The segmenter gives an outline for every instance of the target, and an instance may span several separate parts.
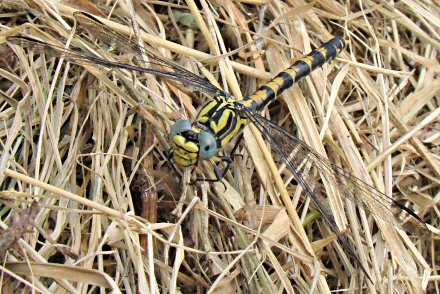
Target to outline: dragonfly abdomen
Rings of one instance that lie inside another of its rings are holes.
[[[345,40],[341,37],[335,37],[318,48],[312,51],[306,56],[298,60],[285,70],[279,73],[279,74],[266,84],[262,86],[253,94],[245,98],[241,103],[244,105],[253,109],[259,109],[274,99],[300,79],[310,74],[314,70],[327,62],[332,60],[343,50],[346,45]]]

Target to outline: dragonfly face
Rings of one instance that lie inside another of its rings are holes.
[[[195,126],[192,126],[190,120],[178,120],[172,127],[170,133],[170,140],[173,151],[174,161],[179,165],[185,167],[193,166],[198,162],[198,158],[206,160],[211,158],[214,156],[217,149],[217,143],[213,134],[209,131],[205,131]]]

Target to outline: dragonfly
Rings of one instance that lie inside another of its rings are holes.
[[[259,113],[266,105],[278,97],[287,89],[314,70],[331,61],[347,46],[343,37],[335,37],[295,62],[244,100],[238,101],[230,94],[220,89],[201,77],[139,45],[133,40],[107,26],[90,14],[82,12],[74,12],[74,18],[79,29],[83,29],[100,40],[108,44],[116,43],[123,49],[134,54],[132,64],[113,61],[47,43],[34,38],[21,35],[7,37],[7,42],[32,50],[39,51],[53,57],[62,57],[68,61],[82,65],[89,65],[130,70],[153,75],[190,87],[212,97],[199,111],[196,118],[192,122],[184,119],[175,122],[170,131],[169,138],[171,146],[171,160],[181,167],[194,167],[203,160],[212,162],[216,176],[215,182],[222,180],[223,174],[215,163],[224,160],[228,167],[233,157],[218,155],[219,150],[227,145],[240,134],[245,126],[251,123],[255,126],[286,166],[311,200],[342,246],[353,258],[372,283],[371,277],[347,239],[340,230],[320,190],[316,185],[316,174],[335,187],[340,194],[355,203],[358,207],[368,211],[387,222],[420,237],[428,237],[430,232],[423,220],[413,211],[324,157],[305,143]]]

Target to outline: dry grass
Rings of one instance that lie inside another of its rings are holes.
[[[0,285],[5,293],[25,288],[39,292],[96,292],[98,288],[131,293],[164,292],[298,292],[305,293],[344,289],[355,292],[384,292],[413,293],[439,290],[438,277],[439,243],[437,234],[427,239],[414,238],[373,216],[358,210],[332,190],[325,191],[335,217],[375,282],[371,284],[355,262],[344,252],[287,170],[253,128],[247,128],[237,157],[224,182],[179,186],[179,176],[170,169],[166,159],[169,127],[178,118],[195,116],[198,108],[208,97],[178,88],[175,84],[149,76],[72,64],[3,44],[1,57],[0,136],[1,140],[0,249],[5,255],[0,266]],[[23,32],[52,43],[92,44],[86,37],[73,35],[70,29],[73,11],[80,9],[99,16],[112,15],[107,25],[130,36],[132,16],[145,41],[162,54],[241,99],[288,65],[296,58],[337,34],[344,34],[351,43],[338,59],[286,91],[282,98],[264,111],[265,115],[301,138],[332,161],[404,203],[435,228],[439,225],[440,169],[439,165],[440,69],[437,52],[440,48],[440,13],[438,1],[401,1],[396,3],[377,1],[346,2],[325,0],[309,3],[298,1],[214,1],[195,4],[191,1],[170,3],[160,2],[137,4],[134,8],[122,1],[113,6],[95,5],[83,0],[80,7],[40,0],[2,3],[1,38]],[[203,164],[191,174],[185,170],[183,182],[195,177],[213,177],[212,167]],[[128,54],[113,58],[129,62]],[[39,205],[30,206],[35,199]]]

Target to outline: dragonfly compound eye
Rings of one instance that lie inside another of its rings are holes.
[[[198,138],[199,140],[200,151],[199,152],[199,157],[204,160],[209,159],[213,157],[217,149],[217,144],[215,139],[212,133],[205,131],[201,133],[200,133]]]
[[[183,133],[181,132],[187,131],[191,129],[191,122],[188,120],[183,120],[183,119],[175,122],[175,123],[171,128],[170,132],[169,137],[170,142],[173,142],[173,138],[177,135]]]

